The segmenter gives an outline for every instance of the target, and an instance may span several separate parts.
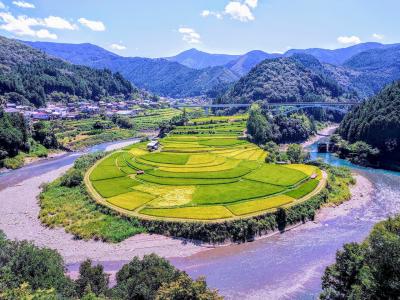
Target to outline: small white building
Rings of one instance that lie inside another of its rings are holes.
[[[160,144],[158,140],[156,140],[149,142],[147,145],[148,152],[149,151],[153,151],[158,150]]]

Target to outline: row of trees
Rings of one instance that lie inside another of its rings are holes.
[[[40,248],[27,241],[13,241],[7,240],[4,234],[0,231],[0,299],[8,300],[23,299],[46,299],[50,300],[63,299],[73,299],[100,300],[111,299],[126,300],[137,299],[150,300],[154,299],[163,300],[171,299],[188,300],[204,299],[217,300],[222,299],[216,291],[208,288],[204,278],[200,278],[194,281],[184,272],[178,270],[166,260],[154,254],[147,255],[140,259],[136,257],[122,268],[116,275],[116,284],[113,288],[109,288],[109,276],[104,271],[101,265],[93,266],[91,261],[87,260],[80,265],[79,276],[75,281],[65,275],[65,267],[63,259],[57,251],[44,248]]]

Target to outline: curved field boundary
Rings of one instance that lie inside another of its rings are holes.
[[[118,213],[123,216],[131,217],[135,217],[139,219],[147,220],[168,221],[193,222],[215,223],[219,223],[224,222],[227,220],[233,220],[246,219],[262,215],[267,213],[271,213],[275,212],[278,208],[274,208],[244,215],[242,216],[236,216],[232,214],[234,216],[220,219],[211,220],[191,219],[184,218],[164,217],[157,217],[146,215],[139,213],[140,210],[145,207],[142,206],[132,211],[125,209],[119,207],[109,202],[100,195],[93,186],[90,180],[90,175],[93,170],[105,159],[110,156],[107,156],[97,162],[87,171],[84,177],[84,181],[86,185],[88,193],[96,203],[107,207],[112,209]],[[285,205],[280,206],[279,208],[287,208],[292,207],[305,202],[321,192],[326,186],[327,182],[327,173],[324,171],[322,171],[322,178],[319,183],[317,187],[312,192],[305,196],[292,202]],[[116,152],[122,152],[121,150]]]

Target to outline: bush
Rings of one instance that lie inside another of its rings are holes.
[[[76,169],[72,169],[62,176],[60,180],[60,186],[71,187],[69,188],[77,186],[81,184],[83,180],[83,175],[82,171]]]
[[[17,169],[23,166],[24,164],[24,156],[22,155],[17,155],[17,156],[9,158],[4,159],[3,164],[5,168],[12,169]]]
[[[194,281],[186,274],[181,274],[177,280],[168,284],[164,283],[157,293],[156,300],[186,299],[197,299],[218,300],[222,300],[224,297],[219,296],[216,290],[212,290],[208,289],[206,283],[205,278],[202,277]]]

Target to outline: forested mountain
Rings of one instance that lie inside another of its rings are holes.
[[[366,98],[375,94],[393,80],[400,79],[399,62],[400,56],[399,45],[385,45],[377,43],[366,43],[346,48],[333,50],[321,49],[290,50],[284,54],[269,54],[262,51],[252,51],[241,56],[215,55],[202,52],[192,49],[179,54],[173,58],[163,59],[134,58],[122,57],[92,44],[64,44],[37,42],[25,42],[30,45],[52,55],[66,60],[73,63],[80,64],[100,69],[107,68],[115,72],[119,72],[137,86],[164,96],[178,97],[195,96],[206,94],[213,97],[218,97],[222,94],[241,77],[246,75],[254,68],[265,60],[294,56],[297,61],[303,55],[310,54],[320,61],[317,65],[311,59],[306,67],[317,73],[333,84],[334,80],[338,86],[345,91],[356,91],[359,97]],[[283,92],[282,99],[289,95],[293,96],[292,92],[286,92],[284,87],[293,86],[293,82],[288,82],[279,87]],[[314,94],[319,95],[321,91],[313,91],[307,88],[304,94],[299,90],[299,95]],[[324,98],[330,95],[323,92]],[[201,69],[202,66],[214,66]],[[264,68],[270,66],[263,63]],[[191,65],[190,68],[181,64]],[[276,97],[276,92],[272,92],[273,96]],[[175,60],[180,62],[169,61]]]
[[[336,65],[342,65],[345,61],[349,59],[353,56],[365,51],[372,49],[377,49],[389,47],[392,45],[384,45],[379,43],[375,43],[369,42],[371,43],[363,43],[353,46],[345,48],[335,49],[334,50],[317,48],[305,49],[292,49],[286,52],[283,56],[289,57],[295,54],[308,54],[313,56],[317,58],[320,62],[325,63]]]
[[[239,76],[228,69],[220,66],[207,68],[201,70],[193,69],[165,59],[154,59],[135,57],[123,57],[105,50],[97,46],[89,44],[65,44],[34,42],[25,42],[36,48],[38,48],[45,52],[73,63],[80,63],[92,67],[100,69],[106,68],[115,72],[119,72],[126,78],[139,87],[164,96],[177,97],[196,96],[204,94],[215,87],[224,84],[230,83],[239,79]]]
[[[271,59],[276,58],[282,56],[279,54],[270,54],[259,50],[255,50],[247,53],[232,61],[225,65],[225,67],[229,69],[235,73],[241,76],[245,75],[254,67],[261,62],[266,59]]]
[[[222,66],[240,57],[239,55],[215,54],[206,53],[193,48],[189,50],[182,52],[175,56],[166,58],[166,59],[170,61],[177,62],[185,66],[195,69],[201,69],[205,68],[218,66]]]
[[[333,99],[342,100],[355,97],[354,93],[345,90],[331,77],[318,60],[309,55],[296,55],[289,58],[280,58],[264,61],[251,70],[248,74],[240,79],[220,100],[220,102],[227,103],[250,103],[259,100],[266,100],[270,102],[288,102],[311,101],[329,101]]]
[[[137,91],[130,82],[126,80],[118,73],[114,74],[107,70],[97,70],[82,66],[77,66],[49,56],[39,51],[14,40],[0,37],[0,96],[7,101],[11,101],[38,106],[45,104],[47,96],[55,92],[67,94],[98,101],[103,97],[120,95],[127,96]]]
[[[382,157],[395,160],[400,162],[400,80],[384,88],[378,95],[363,103],[346,115],[339,128],[339,133],[343,138],[351,143],[362,141],[370,145],[379,149]]]
[[[77,44],[58,43],[48,42],[40,42],[20,41],[32,47],[40,50],[52,56],[61,58],[71,63],[81,65],[88,65],[87,61],[88,62],[94,62],[106,59],[112,59],[120,56],[112,52],[106,50],[98,46],[89,43]],[[89,64],[89,66],[93,66],[93,64]]]

